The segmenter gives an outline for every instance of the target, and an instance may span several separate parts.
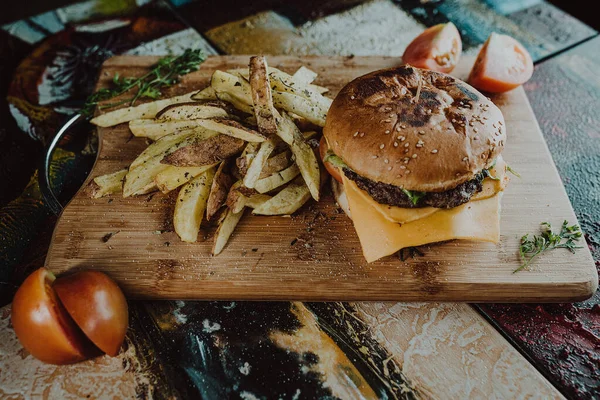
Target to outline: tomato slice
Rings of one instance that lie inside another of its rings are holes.
[[[324,161],[329,147],[326,141],[324,135],[320,141],[319,148],[319,152],[324,165],[331,176],[338,182],[342,183],[342,178],[339,169],[330,163]]]
[[[413,40],[407,47],[402,57],[404,63],[416,67],[444,73],[448,73],[452,71],[458,63],[462,50],[462,43],[460,35],[456,27],[453,23],[449,22],[448,23],[435,25],[427,29]]]
[[[124,340],[128,325],[128,306],[124,295],[116,283],[105,274],[97,271],[81,271],[57,279],[53,287],[58,297],[69,314],[81,329],[96,346],[110,356],[117,356]]]
[[[527,50],[515,39],[507,35],[492,33],[486,41],[479,53],[469,76],[468,81],[471,85],[480,90],[493,93],[502,93],[513,89],[525,83],[531,78],[533,71],[533,62],[531,57]]]
[[[65,310],[58,299],[52,287],[55,278],[53,274],[45,268],[41,268],[27,277],[16,293],[12,303],[11,320],[15,332],[20,342],[31,355],[44,362],[54,364],[68,364],[78,362],[86,359],[98,352],[81,331]]]

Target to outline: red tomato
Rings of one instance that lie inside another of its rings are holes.
[[[46,268],[41,268],[28,276],[16,293],[12,303],[11,320],[14,330],[22,345],[35,357],[44,362],[54,364],[68,364],[77,362],[87,359],[93,352],[93,346],[69,316],[61,304],[51,286],[56,277]]]
[[[462,50],[462,43],[460,35],[456,27],[453,23],[449,22],[448,23],[435,25],[427,29],[413,40],[406,49],[402,57],[403,62],[416,67],[444,73],[448,73],[452,71],[458,63]]]
[[[324,161],[327,152],[329,148],[324,136],[320,139],[319,149],[320,155],[324,165],[331,176],[338,182],[342,183],[342,179],[340,171],[335,166],[328,162]]]
[[[473,86],[480,90],[488,92],[497,93],[505,92],[513,89],[523,84],[531,78],[533,71],[533,62],[531,57],[527,50],[516,40],[510,36],[492,33],[485,43],[480,51],[467,81]]]
[[[97,271],[83,271],[58,278],[53,287],[68,313],[87,336],[99,349],[111,356],[117,355],[125,337],[128,324],[128,306],[124,295],[116,283],[105,274]]]

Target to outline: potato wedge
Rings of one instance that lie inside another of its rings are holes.
[[[119,109],[105,113],[94,118],[89,121],[93,124],[102,127],[107,127],[116,125],[138,119],[153,119],[159,111],[171,104],[182,103],[191,101],[191,96],[196,92],[191,92],[183,95],[165,99],[153,101],[134,106]]]
[[[266,164],[260,174],[259,179],[265,178],[275,173],[283,170],[288,167],[292,164],[291,158],[292,156],[291,151],[287,150],[269,158]]]
[[[195,120],[199,125],[207,129],[213,130],[217,132],[249,142],[262,142],[266,140],[265,136],[259,132],[234,120],[223,118],[213,118],[209,119],[201,119]]]
[[[216,70],[211,77],[211,85],[215,91],[218,98],[221,99],[221,94],[226,93],[241,102],[251,107],[253,104],[251,89],[249,82],[242,78],[222,71]]]
[[[175,231],[181,239],[183,241],[191,243],[196,242],[199,230],[206,206],[214,174],[214,168],[210,168],[198,176],[181,188],[175,206],[173,221]]]
[[[206,210],[206,219],[210,221],[212,218],[225,203],[231,186],[232,186],[234,179],[230,173],[230,164],[229,160],[221,162],[215,174],[211,187]]]
[[[286,74],[284,71],[277,70],[279,73],[284,74],[288,77],[294,81],[305,85],[309,87],[313,91],[321,94],[325,93],[329,91],[329,89],[321,86],[310,83],[303,82],[304,77],[300,76],[301,80],[296,78],[296,73],[293,75]],[[242,68],[238,69],[233,69],[226,71],[233,75],[238,75],[242,77],[246,80],[249,80],[249,73],[248,69]],[[301,67],[297,72],[304,67]],[[313,72],[313,71],[307,69],[308,71]],[[304,74],[304,72],[301,73]]]
[[[190,133],[199,126],[193,121],[177,121],[173,120],[169,121],[162,121],[154,119],[137,119],[129,122],[129,128],[134,136],[148,138],[155,141],[163,137],[173,133]]]
[[[244,113],[249,114],[253,114],[253,107],[242,101],[241,101],[225,92],[221,92],[223,93],[219,93],[219,100],[226,102],[230,104],[238,110]]]
[[[271,199],[273,197],[268,195],[256,193],[248,197],[246,197],[246,201],[245,203],[246,207],[251,208],[255,208],[259,207],[263,204]]]
[[[245,145],[244,141],[227,135],[216,135],[204,140],[197,140],[170,153],[161,160],[161,164],[166,164],[181,167],[203,166],[218,163],[241,152]]]
[[[260,146],[260,143],[255,143],[251,142],[247,144],[242,153],[236,160],[236,165],[238,169],[240,175],[243,177],[246,173],[249,166]]]
[[[228,209],[223,213],[223,214],[215,234],[214,242],[212,251],[212,255],[215,256],[221,253],[228,241],[244,213],[243,208],[240,212],[235,213]]]
[[[157,188],[155,178],[160,173],[167,169],[169,165],[160,163],[162,159],[173,152],[197,142],[215,136],[215,132],[202,129],[189,134],[180,134],[168,135],[149,146],[131,165],[129,171],[126,176],[123,188],[123,197],[149,193]]]
[[[170,166],[157,174],[154,180],[157,187],[162,193],[167,193],[186,183],[211,168],[217,166],[215,164],[197,167],[182,167]]]
[[[310,122],[320,127],[324,127],[326,116],[328,111],[328,107],[324,107],[305,98],[291,93],[277,91],[273,91],[272,94],[275,107],[298,115],[304,118]]]
[[[161,156],[161,159],[170,149],[176,149],[190,137],[194,137],[199,139],[206,138],[216,135],[217,133],[213,131],[210,131],[204,128],[196,128],[193,130],[170,134],[161,138],[147,147],[130,165],[130,170],[135,168],[155,157]]]
[[[260,179],[255,183],[254,188],[258,193],[266,193],[271,191],[289,182],[298,176],[301,172],[297,164],[292,164],[291,166],[281,171],[275,173],[265,178]]]
[[[292,76],[293,80],[307,85],[311,83],[315,80],[318,75],[317,73],[304,66],[301,66]]]
[[[302,133],[298,129],[289,116],[283,111],[280,115],[277,111],[276,115],[278,127],[277,133],[285,142],[289,144],[292,151],[295,157],[295,161],[310,191],[313,198],[318,201],[319,200],[320,176],[320,168],[316,157],[312,149],[308,144]]]
[[[96,186],[95,186],[92,192],[92,198],[100,198],[107,195],[112,194],[118,193],[122,192],[124,179],[129,169],[125,168],[116,172],[96,177],[92,180]]]
[[[291,215],[306,203],[311,197],[310,191],[301,178],[298,178],[291,183],[269,200],[254,209],[252,214],[261,215]]]
[[[207,100],[217,100],[216,92],[215,91],[212,87],[213,86],[209,86],[204,89],[197,92],[191,96],[191,99],[196,101]]]
[[[259,149],[252,160],[251,160],[243,180],[243,184],[248,188],[253,188],[261,173],[268,161],[269,157],[274,150],[277,144],[281,139],[275,136],[261,143]]]
[[[206,102],[190,102],[170,105],[161,110],[156,116],[156,119],[165,121],[172,120],[191,120],[205,118],[221,117],[226,118],[230,116],[227,110],[228,106],[227,104],[218,100],[214,101]]]
[[[247,198],[244,193],[240,190],[242,187],[242,181],[237,181],[232,184],[227,195],[226,202],[227,207],[235,213],[241,211],[245,206]]]
[[[268,74],[267,73],[267,62],[265,56],[255,56],[250,58],[249,68],[251,92],[252,96],[255,114],[259,131],[266,136],[275,135],[277,128],[275,119],[273,102]]]

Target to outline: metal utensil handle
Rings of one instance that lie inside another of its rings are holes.
[[[50,179],[50,166],[55,148],[68,131],[80,123],[87,120],[82,114],[76,114],[69,117],[67,121],[60,127],[55,136],[44,151],[41,164],[39,168],[38,179],[40,190],[45,204],[56,216],[62,212],[63,208],[52,189]]]

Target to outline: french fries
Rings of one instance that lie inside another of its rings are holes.
[[[274,173],[267,177],[260,179],[255,183],[254,188],[258,193],[266,193],[278,188],[283,185],[289,182],[295,178],[300,174],[300,170],[297,164],[292,164],[291,166],[279,172]]]
[[[206,218],[209,222],[212,218],[224,204],[227,198],[229,190],[233,183],[233,178],[229,172],[229,163],[227,159],[226,161],[221,162],[215,174],[212,184],[207,204],[206,214]]]
[[[163,120],[191,120],[207,118],[228,117],[227,106],[225,103],[218,101],[213,101],[211,102],[193,102],[174,104],[166,107],[156,115],[156,119]]]
[[[223,118],[213,118],[209,119],[200,119],[196,120],[199,125],[207,129],[210,129],[223,134],[249,142],[262,142],[266,140],[266,138],[263,134],[236,121]]]
[[[254,215],[289,215],[295,212],[311,198],[319,201],[321,184],[324,180],[314,147],[316,142],[308,140],[318,135],[332,100],[322,95],[327,89],[314,84],[317,73],[303,66],[292,75],[267,65],[266,57],[256,56],[250,59],[249,67],[213,72],[209,86],[204,89],[167,99],[158,100],[106,113],[93,119],[94,124],[104,127],[128,122],[132,135],[154,140],[126,169],[94,179],[93,198],[122,191],[123,198],[159,190],[163,193],[179,190],[173,216],[175,231],[184,242],[196,243],[203,217],[212,222],[220,213],[211,254],[216,255],[222,252],[247,208],[253,209]]]
[[[175,231],[182,241],[191,243],[196,242],[199,230],[206,206],[214,174],[214,168],[210,168],[186,184],[180,191],[175,206],[173,222]]]
[[[191,100],[199,101],[204,100],[217,100],[216,92],[212,86],[209,86],[204,89],[197,92],[191,96]]]
[[[320,177],[320,168],[316,157],[312,149],[307,143],[304,137],[288,115],[284,111],[276,116],[278,127],[277,131],[282,140],[289,145],[296,159],[295,161],[308,187],[313,198],[318,201],[319,199]]]
[[[157,187],[162,193],[167,193],[175,189],[208,170],[217,164],[208,165],[199,167],[182,167],[170,166],[158,173],[154,180]]]
[[[228,241],[235,228],[239,222],[244,212],[243,208],[240,212],[235,213],[228,209],[223,215],[216,232],[212,251],[212,255],[215,256],[221,253]]]
[[[95,125],[102,127],[108,127],[131,121],[137,119],[153,119],[159,111],[172,104],[188,102],[191,101],[191,96],[197,92],[192,92],[183,95],[161,100],[158,100],[112,111],[98,116],[90,120],[90,122]]]
[[[97,178],[92,179],[96,186],[93,190],[92,197],[95,198],[100,198],[107,195],[112,194],[118,193],[122,191],[124,178],[128,171],[127,169],[123,169],[116,172],[96,177]]]
[[[197,140],[172,152],[164,157],[160,162],[166,164],[182,167],[203,166],[218,163],[241,152],[245,145],[244,141],[227,135],[217,135],[206,139]]]
[[[267,72],[267,63],[264,56],[251,57],[249,66],[251,93],[254,106],[254,111],[258,127],[260,132],[267,136],[276,135],[277,127],[275,117],[275,111],[273,103],[269,79]]]
[[[152,119],[137,119],[129,122],[129,128],[134,136],[147,138],[155,141],[163,137],[173,133],[189,133],[199,126],[195,121],[185,120],[177,120],[163,121]]]
[[[253,210],[253,214],[260,215],[291,215],[296,211],[310,199],[311,195],[310,191],[301,178],[295,180],[276,195]]]

